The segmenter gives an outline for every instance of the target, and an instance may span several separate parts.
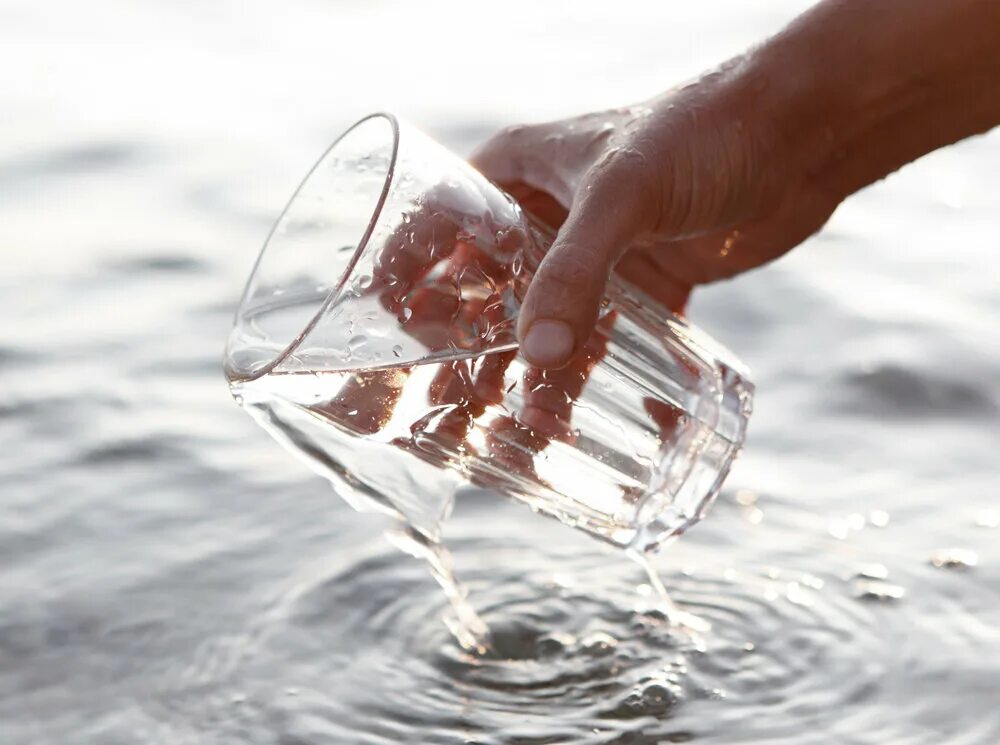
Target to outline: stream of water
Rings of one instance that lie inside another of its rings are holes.
[[[992,745],[1000,740],[1000,502],[996,485],[1000,444],[996,174],[1000,143],[996,133],[934,155],[844,205],[821,236],[769,268],[696,294],[689,316],[748,363],[758,390],[746,448],[711,515],[652,561],[677,608],[703,621],[697,628],[671,621],[645,571],[610,547],[481,489],[460,491],[444,536],[473,608],[490,628],[492,647],[485,655],[464,649],[441,621],[450,604],[424,567],[381,538],[390,522],[353,511],[234,407],[220,368],[220,350],[249,264],[286,196],[323,145],[359,115],[387,104],[464,154],[497,126],[629,101],[685,77],[767,34],[806,2],[578,5],[509,3],[499,15],[447,4],[407,65],[383,50],[409,50],[425,9],[414,3],[238,3],[215,0],[197,5],[142,2],[7,4],[0,11],[0,101],[8,115],[0,143],[0,612],[0,743],[7,745],[259,745],[786,743],[801,745]],[[516,33],[525,53],[475,66],[455,58],[454,38],[497,49]]]

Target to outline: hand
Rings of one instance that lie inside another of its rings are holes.
[[[505,129],[485,143],[473,156],[473,162],[485,175],[508,188],[527,209],[562,227],[531,283],[517,324],[524,357],[540,367],[553,368],[566,364],[591,334],[611,268],[674,311],[681,311],[692,286],[725,278],[767,262],[789,250],[821,227],[840,201],[811,178],[805,164],[782,157],[770,125],[755,106],[753,87],[740,70],[727,68],[642,105],[590,114],[553,123]]]
[[[394,367],[355,371],[331,400],[312,406],[315,412],[360,435],[377,436],[432,461],[449,460],[474,446],[491,461],[526,478],[536,477],[533,458],[553,440],[572,441],[571,412],[595,365],[603,354],[615,314],[607,314],[579,355],[564,369],[552,372],[520,367],[516,378],[507,373],[517,351],[498,352],[433,365],[434,377],[420,384],[419,399],[408,394],[408,410],[394,420],[415,367]],[[510,267],[528,248],[528,234],[519,226],[496,226],[489,217],[472,217],[450,206],[446,189],[424,195],[387,239],[375,262],[372,282],[362,291],[400,321],[399,330],[435,351],[454,346],[472,351],[478,344],[514,340],[500,297],[511,291],[523,295],[525,278]],[[520,403],[516,411],[503,407],[504,396],[518,384]],[[475,445],[466,441],[475,426],[482,433]],[[478,421],[490,409],[488,417]]]
[[[554,372],[518,365],[515,376],[508,372],[517,351],[499,352],[434,365],[432,379],[423,378],[418,391],[405,389],[417,367],[396,367],[356,371],[331,400],[312,406],[314,412],[361,436],[375,436],[438,464],[475,448],[482,458],[470,461],[472,479],[488,486],[495,476],[491,469],[499,468],[525,479],[542,480],[535,470],[535,457],[553,441],[571,442],[576,438],[571,422],[574,404],[585,388],[592,369],[603,357],[616,314],[607,312],[570,364]],[[464,339],[467,331],[479,339],[481,330],[502,328],[504,315],[494,300],[513,283],[517,295],[524,291],[504,261],[524,251],[525,232],[512,228],[499,242],[476,240],[476,236],[494,238],[502,232],[495,224],[478,225],[447,206],[446,195],[431,194],[407,215],[379,253],[372,280],[364,292],[401,321],[399,329],[435,350]],[[679,420],[650,410],[650,416],[668,438]],[[454,289],[472,278],[460,304]],[[517,386],[521,387],[513,399],[504,399]],[[476,282],[474,278],[488,276],[489,282]],[[469,439],[475,428],[480,436]]]
[[[569,215],[530,285],[517,327],[524,358],[541,367],[555,368],[565,364],[589,337],[611,269],[675,309],[681,308],[692,286],[733,276],[782,255],[819,229],[843,199],[922,155],[1000,124],[1000,5],[993,0],[882,0],[823,0],[762,45],[701,78],[646,103],[546,124],[508,128],[486,142],[472,158],[482,172],[500,184],[517,185],[523,203],[549,198]]]

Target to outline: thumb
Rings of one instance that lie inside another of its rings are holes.
[[[531,365],[548,369],[562,368],[586,343],[594,328],[610,274],[614,265],[631,243],[652,224],[652,200],[643,177],[647,164],[641,157],[629,157],[618,151],[593,167],[583,179],[574,198],[572,207],[555,240],[541,262],[529,286],[518,319],[518,336],[521,342],[521,353]]]

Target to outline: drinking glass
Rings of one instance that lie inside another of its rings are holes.
[[[568,367],[550,372],[532,367],[519,355],[514,326],[526,287],[553,237],[552,230],[524,212],[515,200],[460,158],[388,113],[361,119],[330,146],[298,187],[266,240],[240,302],[226,349],[225,371],[236,399],[275,437],[333,482],[337,491],[358,509],[378,509],[401,519],[429,539],[436,540],[457,488],[468,483],[495,490],[618,546],[640,552],[655,549],[705,516],[744,440],[754,390],[742,366],[717,343],[618,277],[612,280],[595,331]]]

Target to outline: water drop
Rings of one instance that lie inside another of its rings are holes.
[[[678,697],[675,690],[665,682],[653,681],[645,685],[640,694],[646,711],[662,711],[677,701]]]
[[[397,344],[392,347],[392,352],[395,357],[400,358],[402,355],[403,350],[402,346]]]
[[[362,350],[367,343],[367,337],[363,335],[356,335],[351,337],[348,343],[348,351],[352,356]]]
[[[581,648],[584,653],[594,656],[602,656],[608,654],[614,650],[618,643],[617,639],[605,632],[598,631],[590,634],[581,640]]]
[[[633,717],[662,715],[678,702],[680,696],[677,686],[664,679],[655,679],[644,683],[628,693],[621,703],[622,714]]]

